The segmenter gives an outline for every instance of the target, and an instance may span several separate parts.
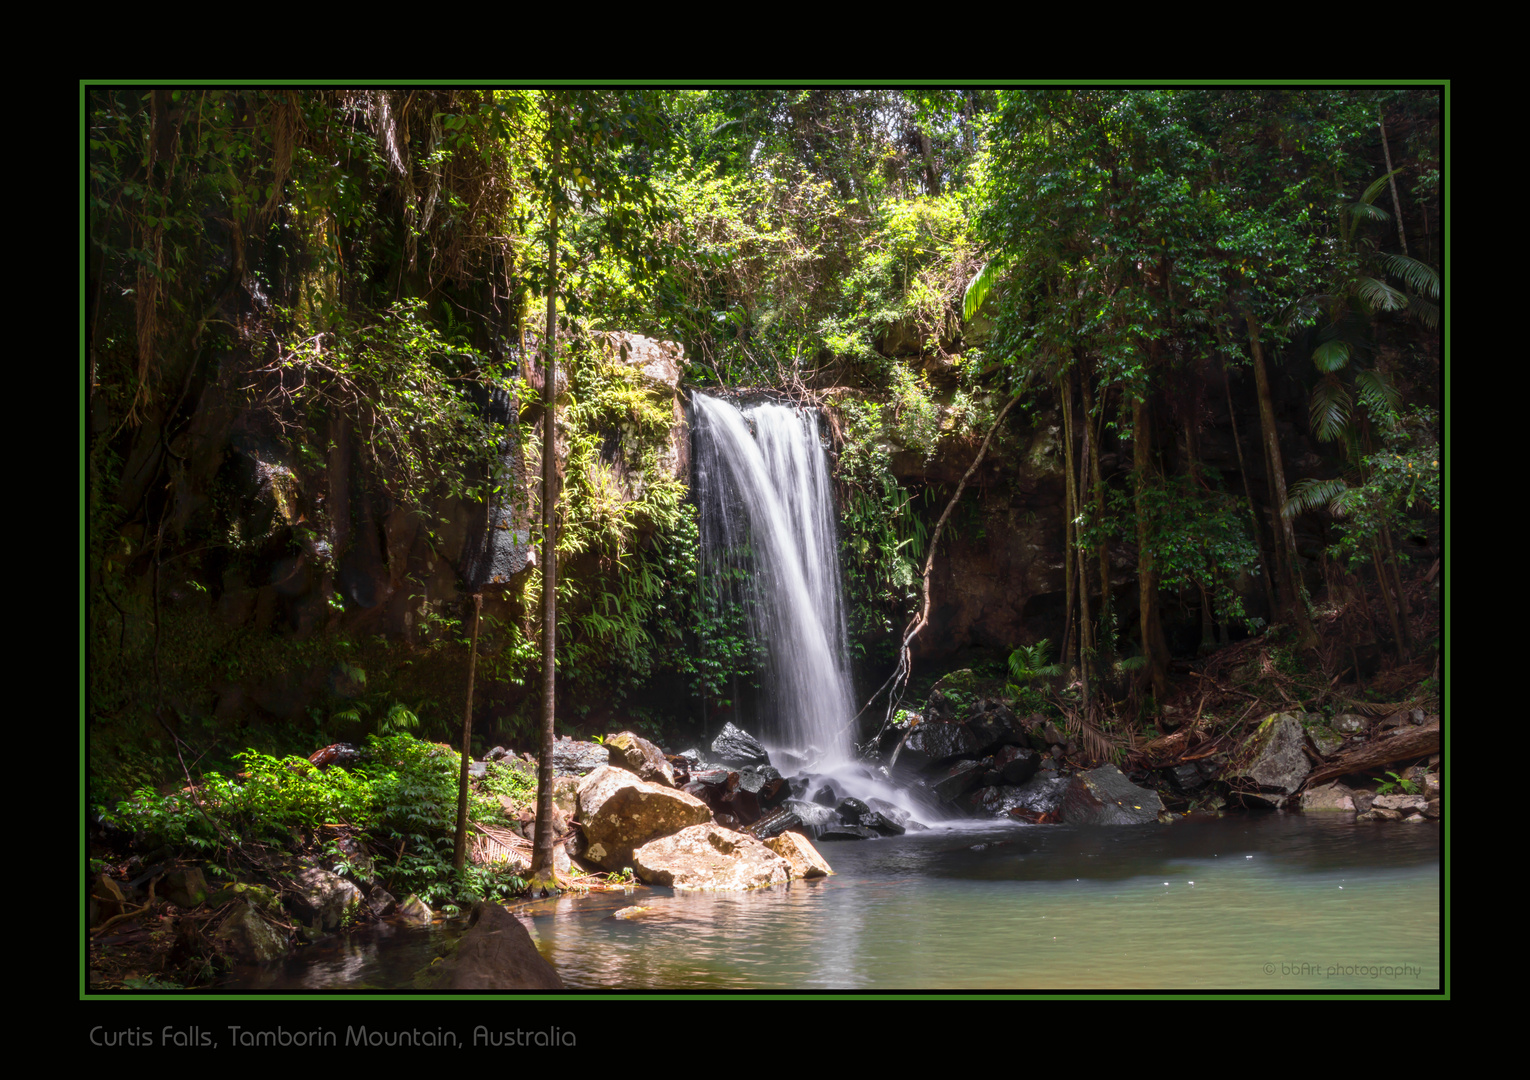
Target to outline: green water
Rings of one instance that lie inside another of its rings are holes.
[[[681,894],[662,888],[542,901],[515,908],[570,989],[698,990],[942,990],[1115,989],[1295,991],[1429,991],[1440,987],[1441,897],[1439,825],[1352,824],[1315,816],[1272,814],[1111,829],[985,823],[819,848],[837,873],[829,878],[741,894]],[[282,965],[243,971],[227,989],[409,989],[411,976],[460,932],[460,923],[425,931],[383,925],[313,946]],[[615,911],[633,905],[651,909],[635,918],[616,919]]]
[[[571,987],[869,990],[1127,988],[1315,991],[1337,989],[1432,990],[1440,985],[1439,828],[1435,825],[1351,824],[1288,814],[1118,829],[994,826],[910,834],[902,838],[820,846],[836,876],[742,895],[698,895],[645,889],[631,897],[546,902],[526,908],[538,945]],[[616,920],[611,911],[633,903],[653,909],[636,918]]]

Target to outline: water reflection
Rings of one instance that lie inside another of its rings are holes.
[[[1439,828],[1434,825],[1356,824],[1279,814],[1117,829],[977,824],[862,842],[821,845],[836,876],[741,894],[686,894],[658,888],[536,902],[515,909],[569,987],[582,989],[869,990],[1116,988],[1292,990],[1430,990],[1440,986]],[[244,970],[232,984],[247,989],[410,988],[412,976],[460,933],[461,923],[426,930],[386,925],[312,946],[284,965]],[[632,905],[650,909],[629,919],[615,916]]]

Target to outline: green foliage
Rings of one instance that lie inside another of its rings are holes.
[[[920,561],[924,556],[928,530],[914,503],[916,498],[905,491],[892,474],[889,461],[887,419],[893,406],[845,398],[834,402],[842,420],[844,439],[835,473],[841,489],[840,543],[844,556],[845,583],[852,647],[865,650],[870,643],[884,640],[909,615],[920,594]]]
[[[1189,476],[1153,477],[1141,492],[1130,497],[1119,491],[1111,493],[1123,539],[1136,542],[1136,519],[1146,518],[1148,539],[1162,587],[1205,589],[1219,622],[1243,621],[1253,627],[1236,589],[1241,576],[1258,574],[1258,550],[1250,536],[1246,507],[1234,495],[1195,483]],[[1218,480],[1214,470],[1207,469],[1207,479]]]
[[[1389,771],[1385,774],[1392,779],[1379,782],[1376,791],[1377,795],[1387,795],[1399,790],[1406,794],[1418,794],[1419,786],[1411,780],[1402,777],[1395,772]]]
[[[503,898],[524,890],[524,884],[494,868],[474,867],[460,880],[454,879],[452,865],[458,759],[441,747],[403,734],[368,738],[365,764],[352,769],[333,767],[321,771],[299,757],[278,758],[249,750],[235,756],[245,768],[236,778],[207,772],[196,787],[163,795],[147,787],[103,814],[114,825],[140,835],[145,843],[185,849],[212,858],[230,842],[295,846],[324,825],[344,827],[368,843],[377,855],[374,865],[391,892],[416,892],[428,901],[461,895]],[[503,811],[491,796],[504,794],[524,804],[534,800],[535,780],[514,767],[490,763],[485,794],[474,793],[469,814],[481,820],[499,820]],[[345,864],[334,842],[326,847],[330,864]]]

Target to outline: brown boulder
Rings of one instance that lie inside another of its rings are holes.
[[[633,852],[631,865],[643,881],[682,890],[701,891],[739,891],[785,883],[793,877],[792,864],[754,837],[710,824],[699,824],[649,842]]]
[[[609,870],[618,871],[633,864],[633,850],[648,842],[712,820],[712,811],[702,800],[673,788],[644,781],[626,770],[608,764],[592,773],[580,784],[578,798],[582,838],[582,857]]]
[[[416,976],[415,983],[419,989],[440,990],[528,990],[563,989],[565,985],[555,970],[539,953],[528,932],[518,919],[497,903],[479,901],[473,908],[468,929],[458,941],[453,954],[435,962]]]
[[[827,863],[806,838],[797,832],[787,831],[763,841],[768,847],[790,863],[792,877],[805,879],[826,876],[834,873]]]
[[[671,787],[676,787],[673,769],[660,749],[651,742],[629,731],[623,731],[607,739],[604,744],[610,752],[610,763],[629,770],[643,780]]]

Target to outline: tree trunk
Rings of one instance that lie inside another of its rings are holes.
[[[1144,664],[1143,682],[1152,686],[1156,707],[1161,707],[1167,698],[1168,652],[1162,629],[1158,595],[1158,579],[1147,515],[1142,509],[1152,478],[1151,410],[1146,394],[1133,399],[1133,438],[1135,483],[1138,506],[1137,518],[1139,618]]]
[[[1284,512],[1287,492],[1272,397],[1260,341],[1260,327],[1252,312],[1246,311],[1245,318],[1250,344],[1260,411],[1262,432],[1277,520],[1284,557],[1280,576],[1288,616],[1296,630],[1297,648],[1307,649],[1315,646],[1318,639],[1307,612],[1297,560],[1297,552],[1291,520]]]
[[[1235,409],[1230,387],[1230,375],[1224,355],[1222,364],[1229,411],[1229,417],[1253,533],[1253,539],[1259,556],[1263,581],[1267,600],[1269,617],[1273,619],[1278,611],[1269,568],[1269,560],[1264,552],[1262,534],[1251,489],[1248,471],[1241,448],[1241,440],[1237,426]]]
[[[1408,254],[1402,213],[1388,141],[1385,130],[1384,115],[1384,108],[1378,104],[1378,117],[1386,164],[1401,248],[1404,256]]]
[[[476,651],[482,595],[475,592],[466,703],[463,730],[453,863],[454,870],[459,874],[464,870],[466,852],[465,848],[468,819],[468,797],[471,754],[472,714],[474,679],[476,662]]]
[[[1065,624],[1058,659],[1065,669],[1072,663],[1074,592],[1073,570],[1075,559],[1076,529],[1074,523],[1078,513],[1078,498],[1075,479],[1073,443],[1075,428],[1072,403],[1072,370],[1057,381],[1062,406],[1065,461],[1065,535],[1064,539],[1065,575]]]
[[[557,888],[553,852],[553,760],[555,728],[556,586],[556,511],[558,484],[555,438],[557,382],[556,331],[558,209],[554,195],[549,190],[548,280],[542,398],[543,414],[541,515],[542,519],[541,583],[542,593],[542,679],[541,744],[538,775],[538,792],[530,880],[533,889],[548,890]],[[555,178],[557,167],[557,145],[549,124],[553,145],[549,175]]]

